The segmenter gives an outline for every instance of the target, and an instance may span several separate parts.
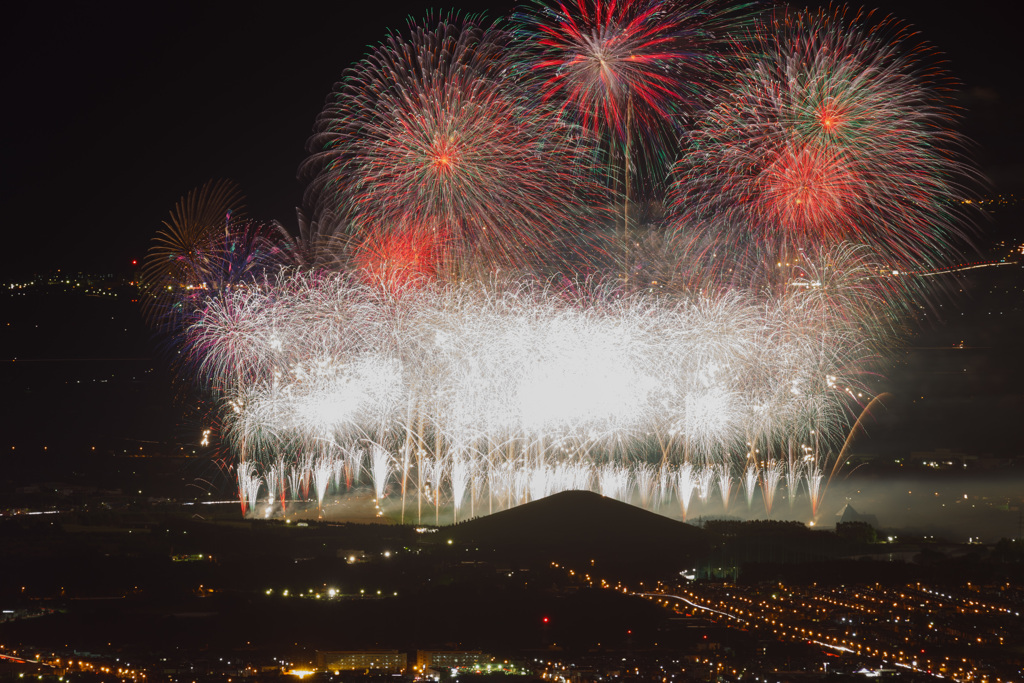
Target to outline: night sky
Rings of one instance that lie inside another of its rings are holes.
[[[0,43],[6,65],[1,203],[6,224],[8,280],[53,269],[127,275],[179,197],[211,178],[233,178],[247,194],[250,217],[279,220],[293,230],[303,188],[296,176],[314,120],[336,80],[390,29],[402,31],[407,16],[423,18],[431,4],[386,2],[324,5],[257,2],[102,3],[95,6],[65,3],[21,5],[6,12]],[[1024,369],[1017,332],[1024,333],[1020,274],[1009,280],[1002,276],[968,282],[957,299],[936,310],[897,361],[881,387],[895,396],[873,424],[865,449],[890,455],[940,447],[998,453],[1021,453],[1016,425],[1024,409]],[[1021,43],[1009,0],[959,4],[952,13],[931,0],[875,0],[875,6],[912,24],[948,58],[950,71],[963,84],[957,99],[964,112],[963,129],[992,192],[1024,192],[1024,85]],[[977,241],[981,247],[1014,230],[1020,238],[1022,209],[1018,208],[983,225]],[[496,17],[506,14],[515,3],[466,0],[457,5],[433,5]],[[963,340],[972,348],[960,356],[950,355],[951,346]],[[25,344],[15,343],[16,356],[26,357]]]
[[[8,268],[18,275],[56,268],[116,273],[144,254],[148,241],[178,197],[210,178],[228,177],[240,183],[249,198],[250,215],[295,226],[294,209],[303,192],[296,175],[314,119],[341,72],[390,30],[402,30],[406,16],[421,17],[431,8],[444,9],[450,6],[410,2],[350,3],[191,2],[83,4],[59,2],[23,4],[6,12],[3,35],[5,145],[0,194],[9,248]],[[978,144],[973,154],[998,191],[1024,188],[1024,108],[1019,37],[1008,0],[949,5],[928,0],[875,0],[874,5],[911,23],[949,58],[951,71],[964,84],[960,99],[965,111],[965,130]],[[450,7],[496,17],[507,13],[514,3],[467,0]]]

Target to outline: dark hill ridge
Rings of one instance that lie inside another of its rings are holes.
[[[594,559],[620,564],[641,563],[664,563],[666,569],[682,569],[681,563],[685,564],[706,551],[709,545],[706,533],[701,529],[589,491],[568,491],[450,527],[447,534],[459,543],[512,554],[521,560],[536,559],[540,561]]]

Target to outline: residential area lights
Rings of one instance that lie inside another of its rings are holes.
[[[1000,648],[1020,632],[1020,604],[1010,601],[1012,586],[945,588],[940,590],[918,582],[897,588],[875,585],[841,586],[742,585],[714,582],[688,582],[670,585],[658,581],[654,587],[630,586],[596,577],[552,562],[552,568],[562,568],[570,578],[589,587],[620,592],[648,599],[673,612],[699,617],[719,626],[755,631],[774,640],[804,642],[840,657],[851,657],[858,661],[876,661],[878,667],[897,667],[923,674],[960,681],[986,680],[997,683],[1013,672],[993,673],[990,666],[981,663],[994,648]]]

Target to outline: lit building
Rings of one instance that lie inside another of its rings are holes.
[[[490,663],[491,658],[480,651],[460,651],[446,650],[442,651],[432,650],[418,650],[416,656],[416,668],[421,672],[431,668],[435,669],[450,668],[470,668],[480,664],[485,665]]]
[[[355,651],[317,651],[317,669],[321,671],[360,671],[371,670],[393,672],[404,672],[407,666],[407,653],[396,650],[359,650]]]

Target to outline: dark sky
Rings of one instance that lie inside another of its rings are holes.
[[[303,194],[296,175],[313,122],[331,88],[346,67],[384,38],[387,29],[402,30],[407,15],[423,17],[427,3],[366,2],[300,3],[177,1],[173,3],[110,1],[91,5],[59,1],[6,8],[0,31],[4,70],[2,115],[5,133],[0,171],[0,203],[5,221],[8,279],[56,268],[94,272],[128,272],[179,197],[210,178],[229,177],[240,183],[248,195],[250,214],[294,226],[294,208]],[[1024,366],[1019,351],[1024,318],[1019,305],[1020,279],[1002,271],[972,280],[957,301],[903,353],[887,376],[893,396],[861,446],[867,451],[899,453],[943,447],[973,452],[1020,453],[1018,421],[1024,401]],[[960,80],[965,132],[975,140],[974,155],[996,189],[1024,192],[1024,55],[1011,0],[985,0],[955,5],[957,12],[943,11],[935,0],[873,0],[877,8],[906,20],[948,57],[951,71]],[[515,3],[460,0],[457,9],[499,17]],[[1006,229],[1007,219],[996,218],[987,228],[990,237]],[[965,338],[972,348],[953,356],[952,345]],[[1021,210],[1008,219],[1019,231]]]
[[[148,241],[179,196],[210,178],[229,177],[239,182],[249,197],[250,214],[294,225],[294,209],[302,193],[295,176],[313,120],[343,69],[381,39],[388,28],[401,29],[408,14],[419,17],[436,4],[382,1],[377,3],[183,2],[26,3],[6,10],[0,42],[5,68],[3,113],[5,134],[0,199],[7,228],[9,270],[19,274],[59,267],[95,271],[119,271],[144,253]],[[874,0],[875,5],[912,23],[948,56],[953,73],[964,83],[962,102],[967,109],[966,128],[978,143],[975,155],[999,188],[1023,185],[1021,40],[1007,0],[946,5],[932,0]],[[500,17],[514,3],[465,0],[450,6]]]

